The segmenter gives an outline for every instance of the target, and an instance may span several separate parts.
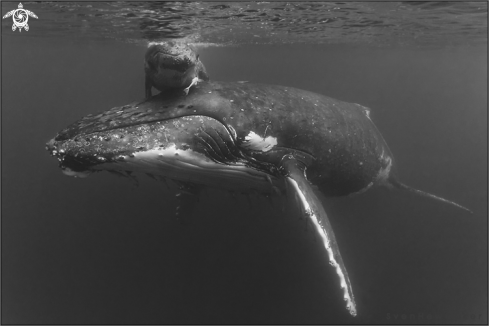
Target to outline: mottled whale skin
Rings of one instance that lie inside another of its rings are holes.
[[[309,181],[318,187],[324,194],[332,196],[342,196],[361,191],[376,181],[380,171],[387,168],[392,160],[390,151],[383,138],[368,116],[369,110],[361,105],[343,102],[318,94],[290,87],[268,85],[214,82],[205,82],[192,89],[188,96],[184,97],[178,92],[166,92],[139,103],[114,108],[98,115],[89,115],[60,132],[54,140],[58,142],[120,128],[189,116],[206,116],[219,121],[228,131],[242,153],[254,159],[268,171],[268,163],[278,166],[285,152],[290,149],[302,153],[311,161],[307,163],[307,176]],[[273,136],[279,142],[273,149],[266,152],[249,150],[244,146],[240,146],[251,131],[264,138]],[[84,156],[80,154],[79,161],[84,166],[99,163],[92,156],[91,148],[85,147],[85,151],[89,152],[88,162],[84,162]],[[131,151],[129,148],[108,156],[107,160],[113,160],[118,154]]]
[[[374,185],[394,186],[442,201],[467,210],[462,206],[436,196],[413,189],[399,182],[394,176],[392,155],[385,141],[369,117],[369,109],[358,104],[347,103],[318,94],[290,87],[244,83],[218,82],[201,82],[191,89],[187,97],[178,91],[168,91],[139,102],[111,109],[96,115],[88,115],[60,132],[46,145],[49,152],[59,160],[60,166],[67,175],[86,176],[93,172],[102,170],[131,172],[138,171],[183,182],[243,192],[269,193],[290,191],[295,193],[305,213],[311,220],[322,240],[331,264],[337,272],[348,310],[354,316],[357,312],[351,284],[328,217],[314,191],[318,190],[327,196],[343,196],[365,191]]]

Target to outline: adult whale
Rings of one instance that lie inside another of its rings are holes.
[[[204,82],[191,89],[187,97],[179,91],[161,93],[144,101],[114,108],[96,115],[89,115],[69,126],[47,143],[47,150],[59,160],[63,172],[69,175],[83,177],[100,170],[130,172],[139,171],[189,184],[203,185],[247,193],[294,192],[320,236],[328,253],[330,264],[336,269],[349,313],[356,315],[357,311],[350,281],[326,212],[314,192],[315,188],[328,196],[341,196],[365,191],[375,185],[401,188],[451,204],[468,211],[468,209],[445,199],[406,186],[395,178],[392,155],[382,136],[369,117],[369,109],[358,104],[347,103],[314,93],[289,87],[244,83]]]

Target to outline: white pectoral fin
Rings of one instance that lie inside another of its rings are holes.
[[[329,262],[335,269],[340,281],[340,285],[343,290],[344,298],[346,302],[347,308],[352,316],[356,316],[357,312],[351,284],[338,247],[332,227],[325,210],[313,190],[311,185],[304,176],[304,172],[298,166],[292,162],[292,164],[286,164],[285,168],[287,172],[287,181],[298,196],[303,207],[308,217],[312,222],[315,228],[322,240],[329,257]]]
[[[188,93],[191,87],[195,85],[197,85],[200,80],[198,77],[194,77],[192,80],[190,85],[184,89],[185,94],[188,95]]]

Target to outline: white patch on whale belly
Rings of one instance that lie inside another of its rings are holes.
[[[134,153],[132,156],[123,156],[123,160],[96,165],[92,169],[103,170],[116,170],[140,172],[182,181],[192,182],[222,189],[247,191],[254,189],[267,192],[271,192],[270,177],[273,181],[273,185],[280,185],[278,179],[267,174],[249,167],[242,163],[236,163],[231,165],[214,162],[203,154],[189,149],[177,149],[175,143],[163,148],[156,148],[149,150]]]
[[[242,146],[252,150],[266,152],[270,151],[276,144],[277,146],[277,138],[270,136],[264,138],[252,131],[250,131],[250,133],[246,136]]]

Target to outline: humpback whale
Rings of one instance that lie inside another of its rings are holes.
[[[181,90],[170,90],[141,101],[87,116],[69,126],[46,144],[47,151],[57,158],[64,173],[71,176],[84,177],[103,170],[123,173],[142,172],[162,178],[168,178],[186,185],[206,186],[246,193],[252,192],[263,194],[294,192],[304,213],[314,226],[327,252],[330,264],[336,271],[348,311],[355,317],[357,310],[351,283],[328,216],[315,192],[320,192],[327,196],[343,196],[363,192],[375,186],[384,186],[406,190],[447,203],[470,212],[467,208],[448,200],[410,187],[400,182],[396,176],[394,159],[384,139],[370,118],[370,110],[362,105],[344,102],[311,92],[290,87],[245,83],[206,81],[191,88],[188,95],[182,95]]]
[[[181,42],[171,41],[167,42],[149,43],[145,56],[145,94],[147,98],[151,97],[151,88],[153,87],[161,91],[165,91],[169,89],[180,88],[187,94],[190,88],[200,81],[209,80],[204,64],[199,60],[199,56],[191,46]]]

